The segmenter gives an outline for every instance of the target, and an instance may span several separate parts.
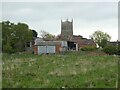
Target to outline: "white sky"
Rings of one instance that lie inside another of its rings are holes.
[[[67,18],[71,20],[72,19],[73,19],[74,25],[73,27],[74,31],[74,35],[81,35],[86,38],[90,38],[89,37],[94,31],[99,30],[106,32],[112,37],[111,41],[116,41],[118,38],[118,2],[112,2],[112,1],[116,1],[114,0],[108,0],[111,1],[110,3],[106,0],[107,2],[100,2],[101,1],[99,0],[91,0],[94,1],[99,1],[99,2],[86,2],[88,1],[84,2],[38,2],[38,0],[30,0],[32,2],[17,2],[19,0],[16,0],[16,3],[14,0],[10,0],[7,2],[8,0],[4,0],[4,1],[2,4],[2,20],[8,20],[15,23],[21,22],[25,23],[29,25],[31,29],[33,29],[37,31],[40,36],[40,30],[44,30],[48,32],[56,35],[60,34],[60,21],[61,19],[66,20]],[[53,1],[55,0],[50,0]],[[61,0],[56,0],[59,1]],[[82,1],[84,0],[80,0]],[[77,0],[74,0],[75,1]]]

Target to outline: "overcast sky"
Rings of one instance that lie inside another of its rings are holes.
[[[74,35],[81,35],[86,38],[90,38],[89,37],[94,31],[99,30],[106,32],[112,37],[111,41],[114,41],[118,39],[118,3],[116,2],[73,2],[75,3],[71,2],[3,2],[2,5],[2,19],[4,20],[8,20],[15,23],[21,22],[25,23],[29,25],[31,29],[33,29],[37,31],[40,37],[40,31],[43,30],[44,30],[52,34],[58,35],[61,32],[60,27],[61,18],[63,20],[69,19],[69,20],[73,19],[73,29]]]

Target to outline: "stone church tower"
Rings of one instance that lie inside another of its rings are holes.
[[[67,40],[69,40],[73,35],[73,19],[70,21],[68,21],[68,18],[66,21],[62,21],[61,19],[61,33],[62,39]]]

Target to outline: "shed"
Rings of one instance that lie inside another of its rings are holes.
[[[34,53],[37,54],[43,54],[46,53],[44,54],[53,53],[58,53],[63,52],[67,50],[67,41],[36,41],[35,44]]]

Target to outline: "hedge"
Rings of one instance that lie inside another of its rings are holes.
[[[103,48],[103,51],[107,54],[111,55],[118,54],[118,50],[119,52],[118,47],[118,46],[111,45],[107,45],[107,46]]]
[[[98,49],[94,46],[85,46],[80,49],[83,51],[92,51]]]

